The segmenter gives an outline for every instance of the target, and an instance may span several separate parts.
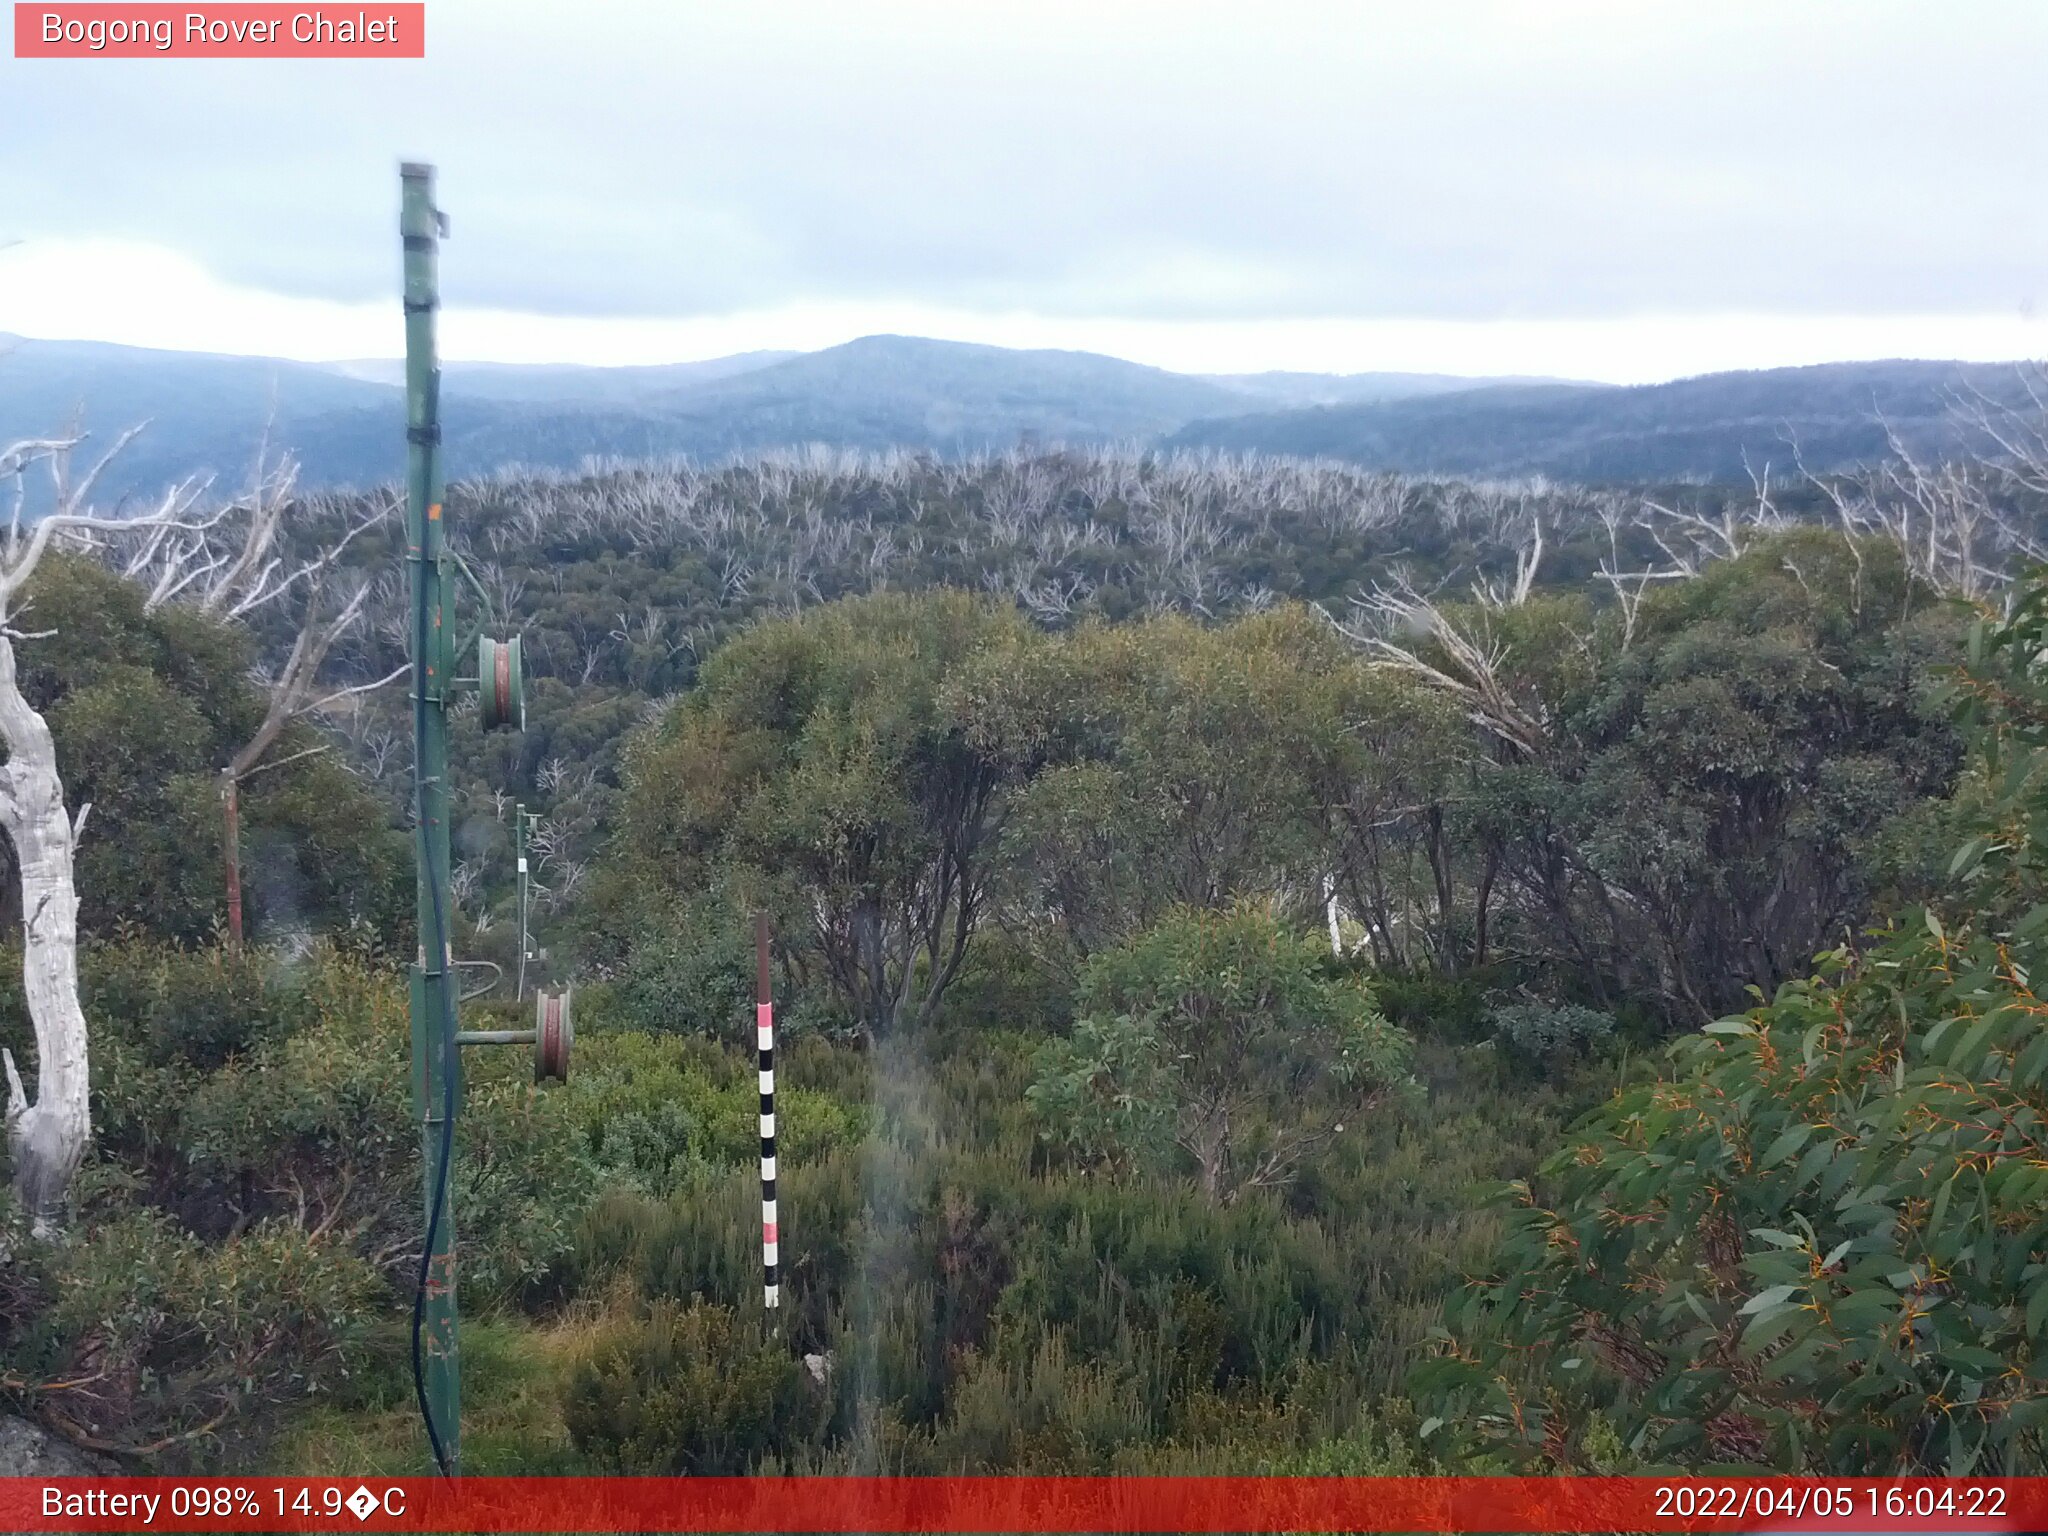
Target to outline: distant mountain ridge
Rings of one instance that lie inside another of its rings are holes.
[[[1198,376],[1279,407],[1308,407],[1349,403],[1360,403],[1470,391],[1476,387],[1571,383],[1576,381],[1506,375],[1479,380],[1465,376],[1422,373],[1387,372],[1335,375],[1290,371],[1269,371],[1245,374],[1214,374]]]
[[[510,364],[486,362],[444,362],[444,387],[455,393],[483,398],[576,403],[628,403],[667,389],[731,377],[801,356],[799,352],[762,350],[691,362],[610,367],[558,364]],[[404,361],[394,358],[314,364],[356,379],[398,387],[404,383]]]
[[[1519,384],[1273,412],[1239,413],[1192,423],[1166,438],[1166,446],[1339,459],[1389,470],[1485,477],[1543,474],[1560,480],[1599,483],[1687,480],[1742,481],[1754,472],[1789,470],[1795,456],[1816,471],[1879,460],[1888,452],[1887,426],[1913,451],[1935,454],[1965,446],[1953,407],[1973,396],[2019,408],[2028,403],[2019,364],[1894,361],[1713,374],[1646,386]]]
[[[1884,450],[1880,411],[1918,445],[1939,439],[1945,400],[1958,387],[2010,394],[2012,366],[1895,362],[1715,375],[1642,388],[1404,373],[1191,376],[1088,352],[1022,350],[901,336],[871,336],[813,353],[755,352],[697,362],[629,368],[457,363],[444,366],[444,433],[451,476],[482,474],[512,465],[572,470],[590,457],[719,459],[801,444],[958,454],[1039,445],[1115,443],[1339,458],[1376,468],[1492,476],[1535,474],[1592,481],[1743,478],[1743,460],[1785,462],[1791,435],[1814,468],[1873,458]],[[403,465],[401,365],[389,360],[314,363],[0,337],[0,441],[82,426],[102,443],[140,420],[151,423],[103,484],[112,493],[144,493],[196,473],[238,485],[263,439],[299,454],[306,485],[360,485],[396,479]]]

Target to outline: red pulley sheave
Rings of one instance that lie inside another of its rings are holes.
[[[534,1069],[536,1082],[551,1078],[566,1080],[573,1037],[569,990],[558,993],[541,992],[537,994],[537,1010],[534,1046]]]

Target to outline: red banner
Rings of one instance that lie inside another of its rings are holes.
[[[19,0],[14,4],[14,51],[17,58],[308,58],[424,58],[425,48],[425,3],[372,3],[361,8],[263,3],[196,4],[37,3]]]
[[[112,1479],[0,1479],[0,1530],[19,1532],[196,1531],[878,1533],[1478,1532],[2007,1531],[2048,1529],[2048,1480],[1573,1478],[799,1478]]]

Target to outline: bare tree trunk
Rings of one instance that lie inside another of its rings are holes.
[[[1230,1192],[1226,1187],[1226,1175],[1229,1159],[1229,1135],[1230,1113],[1227,1105],[1204,1105],[1196,1122],[1182,1131],[1177,1138],[1181,1147],[1192,1155],[1196,1163],[1198,1185],[1207,1200],[1213,1205],[1230,1204]]]
[[[90,1138],[88,1043],[79,994],[76,954],[78,900],[73,877],[74,825],[67,811],[52,738],[46,722],[19,690],[12,638],[0,632],[0,734],[9,756],[0,773],[0,821],[12,842],[20,872],[24,933],[23,988],[37,1046],[37,1093],[31,1104],[11,1054],[1,1051],[8,1087],[6,1120],[15,1191],[39,1230],[54,1226]]]
[[[1475,966],[1482,969],[1486,966],[1488,959],[1490,898],[1499,869],[1500,859],[1496,848],[1488,846],[1475,898]]]
[[[861,897],[856,905],[853,922],[858,957],[856,965],[863,995],[858,998],[869,1043],[873,1044],[886,1036],[893,1021],[894,1005],[892,990],[887,983],[880,904],[879,899],[870,894]]]
[[[238,783],[233,776],[223,775],[222,797],[224,813],[224,860],[228,923],[229,950],[237,954],[241,953],[244,938],[242,881],[239,851],[239,826]]]
[[[1444,975],[1456,975],[1460,969],[1455,951],[1452,874],[1442,808],[1438,803],[1428,808],[1427,823],[1428,831],[1427,856],[1434,877],[1438,912],[1438,968]]]

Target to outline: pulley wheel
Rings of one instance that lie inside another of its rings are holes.
[[[559,993],[539,992],[537,996],[534,1060],[535,1082],[551,1078],[566,1081],[573,1036],[569,989]]]
[[[480,636],[478,644],[478,684],[483,726],[485,730],[504,729],[524,730],[523,676],[520,637],[514,636],[503,642]]]

